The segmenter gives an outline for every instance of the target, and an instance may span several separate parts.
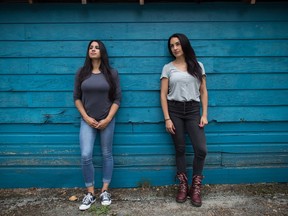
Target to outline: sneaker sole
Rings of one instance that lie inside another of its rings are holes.
[[[89,205],[90,206],[84,209],[80,209],[80,206],[79,209],[80,211],[84,211],[90,208],[92,204],[96,202],[96,200],[92,201],[94,202],[90,202],[92,203]]]
[[[111,204],[111,200],[110,202],[101,202],[101,205],[106,206],[110,205]]]

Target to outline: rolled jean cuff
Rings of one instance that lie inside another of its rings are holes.
[[[103,183],[107,183],[110,184],[111,180],[103,179],[103,181],[102,179]]]
[[[90,183],[85,183],[86,188],[87,187],[91,187],[94,186],[94,182]]]

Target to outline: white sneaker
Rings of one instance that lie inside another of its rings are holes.
[[[106,191],[102,192],[104,193],[101,193],[100,197],[101,203],[102,205],[106,206],[111,204],[111,194]]]
[[[92,195],[93,194],[89,192],[83,199],[82,201],[82,205],[80,205],[79,210],[83,210],[81,211],[89,209],[91,207],[91,203],[92,204],[96,201],[96,197]]]

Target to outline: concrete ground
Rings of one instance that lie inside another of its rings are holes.
[[[24,189],[0,189],[0,215],[7,216],[61,216],[65,215],[74,216],[78,215],[89,216],[107,215],[116,216],[155,216],[179,216],[183,215],[204,216],[240,216],[244,215],[251,216],[281,216],[288,215],[288,183],[282,184],[254,184],[232,185],[204,185],[203,190],[203,206],[198,208],[192,206],[189,200],[182,204],[175,202],[176,186],[149,187],[149,186],[139,188],[123,189],[111,189],[112,199],[112,204],[108,207],[101,206],[98,199],[96,203],[90,209],[83,212],[78,210],[80,203],[86,190],[77,188],[73,189],[38,189],[34,188]],[[79,199],[73,202],[68,199],[73,196]]]

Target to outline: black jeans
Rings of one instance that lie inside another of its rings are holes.
[[[194,150],[193,169],[193,175],[202,175],[203,170],[206,156],[207,152],[206,143],[206,138],[204,128],[199,127],[200,119],[200,102],[194,101],[184,102],[172,101],[168,101],[168,109],[170,117],[176,129],[175,134],[171,134],[175,146],[176,156],[176,160],[177,172],[181,173],[182,172],[186,173],[186,160],[185,137],[186,131],[189,136]]]

